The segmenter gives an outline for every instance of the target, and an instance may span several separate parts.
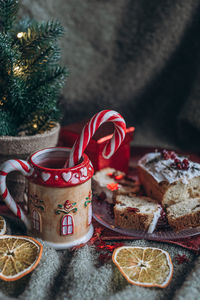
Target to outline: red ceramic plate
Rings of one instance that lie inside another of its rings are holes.
[[[114,223],[113,206],[104,201],[98,201],[97,199],[93,199],[93,216],[95,220],[109,229],[116,232],[126,236],[130,236],[137,237],[141,239],[152,240],[174,240],[179,239],[186,238],[200,234],[200,227],[184,230],[177,233],[172,230],[167,223],[162,221],[158,222],[157,228],[152,234],[142,231],[131,229],[127,229],[116,227]],[[130,161],[130,172],[132,175],[136,175],[136,168],[137,162],[145,153],[152,152],[156,149],[155,148],[135,147],[132,150],[132,157]],[[200,155],[192,153],[184,153],[182,154],[190,156],[190,159],[197,162],[200,162]]]

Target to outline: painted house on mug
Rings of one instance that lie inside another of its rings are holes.
[[[58,228],[57,233],[62,236],[66,236],[73,235],[75,231],[76,223],[76,217],[79,211],[77,210],[83,209],[87,211],[86,215],[85,226],[86,228],[91,224],[92,220],[92,208],[91,201],[92,195],[91,190],[87,197],[80,203],[75,202],[71,202],[67,200],[62,204],[56,204],[56,206],[53,210],[52,223],[54,223],[56,218],[57,222],[56,227]],[[42,233],[45,228],[45,206],[44,201],[40,199],[38,195],[31,193],[29,195],[30,202],[29,209],[32,225],[32,229],[38,233]]]

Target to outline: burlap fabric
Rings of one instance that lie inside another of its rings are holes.
[[[33,153],[38,150],[43,148],[56,146],[58,140],[60,128],[60,126],[58,123],[54,128],[41,134],[37,134],[33,136],[14,137],[6,136],[0,137],[0,164],[7,160],[15,158],[27,159],[31,153]],[[25,178],[18,172],[14,172],[9,174],[7,180],[8,187],[11,194],[18,202],[23,202],[23,195],[25,188]]]

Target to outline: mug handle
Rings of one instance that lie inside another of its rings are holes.
[[[30,164],[26,161],[18,159],[12,159],[4,162],[0,167],[0,194],[2,197],[4,201],[11,211],[24,222],[28,230],[29,229],[31,228],[31,224],[25,213],[22,209],[14,200],[10,194],[6,185],[6,178],[8,174],[9,173],[13,171],[19,171],[25,176],[31,176],[32,174],[32,170],[33,170]]]

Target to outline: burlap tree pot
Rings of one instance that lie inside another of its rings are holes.
[[[60,125],[57,123],[55,127],[43,133],[30,136],[15,137],[11,136],[0,136],[0,164],[7,160],[15,158],[26,159],[34,152],[38,151],[37,150],[49,147],[53,147],[57,145],[59,134],[60,129]],[[13,172],[8,175],[7,182],[8,187],[11,194],[16,200],[17,202],[22,203],[24,199],[25,194],[24,193],[26,187],[25,182],[25,178],[18,172]]]

